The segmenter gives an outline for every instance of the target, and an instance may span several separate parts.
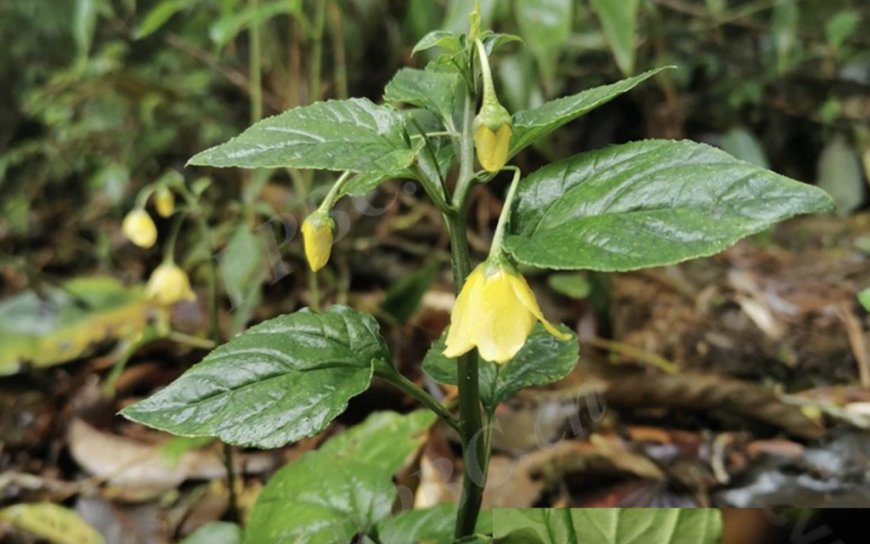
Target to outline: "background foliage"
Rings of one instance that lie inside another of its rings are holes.
[[[260,104],[266,116],[319,98],[357,96],[379,99],[381,89],[395,69],[409,60],[411,44],[443,20],[443,27],[462,30],[470,1],[300,0],[164,0],[159,2],[127,0],[9,0],[0,7],[0,34],[16,37],[0,53],[0,70],[4,81],[0,111],[0,245],[6,253],[28,254],[63,227],[72,242],[63,250],[37,259],[55,266],[108,266],[109,248],[119,244],[101,220],[116,219],[140,186],[181,165],[192,155],[242,130]],[[498,31],[519,34],[527,44],[501,56],[496,65],[504,99],[511,110],[528,109],[548,99],[665,64],[678,66],[629,96],[587,117],[546,145],[520,158],[521,165],[556,158],[587,148],[645,137],[687,137],[720,145],[733,154],[805,181],[819,181],[838,201],[844,213],[864,203],[863,156],[870,143],[867,130],[870,51],[863,29],[868,25],[867,7],[860,1],[724,0],[647,0],[631,2],[551,0],[483,1],[483,22]],[[220,202],[239,197],[246,180],[222,171],[222,183],[211,194]],[[259,51],[250,51],[252,23],[260,31]],[[261,100],[250,101],[255,79],[262,80]],[[203,173],[189,168],[184,175],[195,177]],[[425,51],[413,60],[424,63]]]
[[[211,247],[197,246],[196,237],[183,230],[177,256],[202,286],[201,265],[217,248],[231,333],[283,311],[318,302],[299,285],[306,281],[298,244],[283,243],[294,236],[292,217],[302,218],[328,181],[327,177],[274,166],[331,166],[355,148],[290,150],[252,172],[185,167],[188,158],[239,133],[255,120],[323,99],[357,97],[346,116],[375,112],[378,127],[396,124],[389,139],[365,130],[351,136],[377,143],[369,158],[388,174],[401,174],[413,154],[390,110],[375,105],[397,67],[422,66],[434,57],[430,50],[412,54],[413,44],[434,27],[464,31],[471,0],[69,0],[7,0],[0,5],[0,36],[14,36],[0,52],[0,259],[15,266],[1,271],[0,296],[39,284],[34,277],[63,278],[100,271],[131,281],[144,278],[160,258],[159,251],[135,253],[117,229],[141,187],[156,180],[183,177],[204,192],[203,206],[216,235]],[[870,41],[862,31],[870,22],[867,5],[859,0],[483,0],[484,25],[524,40],[499,51],[495,64],[501,97],[511,111],[531,110],[549,100],[634,75],[621,90],[630,91],[514,158],[526,173],[575,153],[644,138],[687,138],[721,147],[736,157],[824,188],[837,200],[839,213],[848,214],[865,207],[870,156]],[[346,359],[346,368],[310,368],[269,354],[288,347],[287,333],[305,324],[305,314],[264,322],[254,331],[266,369],[279,369],[282,380],[342,385],[345,394],[328,407],[329,418],[345,409],[347,399],[366,387],[382,362],[414,360],[415,348],[390,326],[410,319],[433,281],[444,253],[428,251],[438,234],[408,230],[432,212],[409,197],[413,190],[393,183],[366,205],[398,202],[404,214],[391,223],[399,237],[377,225],[363,236],[347,236],[350,220],[338,226],[342,254],[326,274],[326,297],[376,312],[395,351],[387,351],[374,320],[343,308],[329,317],[347,336],[336,348]],[[374,490],[370,504],[328,504],[316,515],[300,514],[300,525],[327,515],[341,536],[377,528],[384,542],[400,541],[403,526],[431,526],[433,538],[444,538],[454,513],[448,506],[387,518],[396,491],[390,480],[431,420],[408,425],[407,448],[358,463],[388,463],[359,489]],[[486,365],[481,377],[488,411],[525,385],[544,383],[568,373],[577,353],[550,337],[536,335],[516,362],[539,361],[538,351],[552,355],[555,366],[544,375],[530,362],[501,375]],[[334,464],[334,455],[355,455],[352,432],[339,435],[278,473],[260,497],[279,512],[301,495],[292,483]],[[169,430],[194,437],[218,434],[229,443],[274,445],[321,431],[328,422],[309,418],[277,438],[271,429],[230,425],[220,416],[203,427],[154,411]],[[696,224],[713,228],[697,247],[678,243],[651,266],[708,254],[747,233],[723,224],[748,208],[722,209],[714,202]],[[451,96],[432,95],[418,72],[406,70],[385,93],[388,101],[415,103],[408,96],[449,112]],[[588,302],[600,310],[605,276],[553,274],[548,282],[555,292]],[[691,199],[738,187],[751,166],[740,163],[725,180],[696,176],[703,193],[672,195]],[[218,373],[246,387],[247,376],[217,350],[195,372]],[[517,224],[551,241],[565,241],[557,225],[539,229],[540,218],[519,214]],[[478,231],[493,226],[489,188],[475,194]],[[433,351],[425,363],[438,382],[455,383],[453,368]],[[190,538],[238,540],[235,525],[212,525]],[[512,252],[522,264],[560,266],[551,260],[508,241]],[[519,136],[553,128],[520,116],[514,125]],[[181,386],[163,388],[162,397],[186,402],[182,395],[214,395]],[[369,285],[385,286],[400,277],[379,305],[366,299]],[[382,179],[358,178],[346,193],[364,195]],[[631,152],[631,144],[586,155],[591,161]],[[698,150],[698,161],[722,156],[707,145],[685,143]],[[394,251],[393,261],[368,253],[373,241]],[[348,478],[322,482],[340,499]],[[612,170],[603,190],[618,190],[622,181]],[[279,396],[287,387],[274,387],[245,394]],[[315,130],[322,110],[314,105],[307,112]],[[552,183],[546,168],[529,182]],[[563,211],[577,207],[570,194],[559,203]],[[605,271],[633,268],[639,263],[613,263]],[[763,209],[752,210],[760,228],[766,226]],[[549,216],[550,224],[574,219],[568,214]],[[368,420],[368,427],[380,429],[383,415]],[[60,325],[80,321],[72,309]],[[279,531],[264,520],[258,531]],[[424,262],[417,276],[403,273]],[[128,322],[148,319],[141,310]],[[651,73],[666,64],[677,69]],[[519,202],[534,196],[525,188]],[[597,106],[595,95],[582,98]]]

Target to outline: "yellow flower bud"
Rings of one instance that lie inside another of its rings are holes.
[[[329,259],[334,238],[335,222],[325,213],[318,211],[307,217],[303,223],[301,229],[303,237],[305,255],[307,260],[312,271],[316,272],[325,266]]]
[[[496,101],[486,101],[474,121],[474,129],[473,136],[478,160],[485,170],[492,172],[496,172],[503,168],[508,159],[509,147],[512,134],[511,118],[507,110]]]
[[[510,361],[524,345],[536,322],[540,321],[548,332],[559,339],[566,340],[571,336],[555,328],[543,315],[533,292],[524,278],[509,265],[499,259],[482,263],[471,272],[458,296],[452,314],[446,341],[445,356],[454,358],[464,354],[476,347],[483,359],[499,363]]]
[[[149,214],[141,208],[135,208],[126,215],[122,223],[122,233],[137,246],[148,249],[156,243],[157,235],[157,230],[155,225]]]
[[[187,274],[180,268],[172,262],[167,261],[156,268],[149,279],[146,288],[146,296],[150,299],[164,305],[170,305],[185,300],[195,300],[197,295],[192,291]]]
[[[159,187],[156,192],[154,204],[157,212],[161,217],[166,218],[172,215],[173,211],[174,211],[175,201],[173,194],[167,187]]]

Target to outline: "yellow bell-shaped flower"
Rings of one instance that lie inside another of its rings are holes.
[[[301,229],[303,237],[305,256],[312,271],[316,272],[325,266],[330,257],[334,236],[335,224],[332,218],[327,214],[321,211],[317,211],[306,218],[302,225]]]
[[[512,133],[511,117],[505,108],[495,98],[485,101],[480,111],[474,120],[473,137],[478,160],[483,168],[490,172],[496,172],[503,168],[507,161]]]
[[[570,335],[560,331],[544,317],[533,292],[524,278],[507,263],[498,258],[479,264],[468,277],[456,301],[452,314],[446,341],[445,356],[454,358],[464,354],[476,347],[482,358],[498,363],[504,363],[512,359],[523,346],[537,321],[541,322],[549,333],[562,340],[570,339]]]
[[[196,296],[191,287],[187,274],[173,262],[167,260],[153,271],[146,286],[146,296],[150,299],[164,305],[170,305],[185,300],[195,300]]]
[[[159,187],[156,192],[154,204],[157,212],[161,217],[166,218],[170,217],[174,211],[175,201],[173,193],[166,187]]]
[[[122,223],[122,231],[126,237],[136,245],[143,248],[150,248],[156,243],[157,235],[157,231],[156,226],[148,213],[143,208],[135,208],[126,215]]]

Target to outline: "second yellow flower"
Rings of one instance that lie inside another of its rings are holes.
[[[452,313],[444,355],[451,358],[460,356],[476,347],[482,358],[498,363],[504,363],[512,359],[523,346],[537,321],[541,322],[549,333],[562,340],[570,339],[570,335],[558,330],[544,317],[533,292],[524,278],[507,263],[499,259],[487,261],[477,266],[468,277],[458,297]]]

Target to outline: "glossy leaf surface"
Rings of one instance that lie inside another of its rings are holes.
[[[649,140],[611,147],[575,156],[540,169],[521,182],[506,244],[510,253],[520,262],[544,268],[618,271],[665,265],[717,253],[742,238],[795,215],[830,210],[831,200],[823,191],[734,158],[719,149],[689,141]]]
[[[366,99],[322,101],[309,106],[296,108],[258,122],[236,137],[225,143],[201,152],[190,159],[189,164],[204,166],[256,168],[308,168],[312,169],[389,172],[399,171],[410,165],[418,151],[405,136],[403,115],[391,108],[377,105]]]
[[[572,509],[498,509],[493,512],[494,541],[499,544],[645,544],[654,542],[658,544],[720,544],[722,527],[720,511],[713,509],[614,508]]]
[[[516,112],[513,116],[513,136],[509,152],[512,156],[538,139],[548,134],[590,111],[629,91],[645,80],[664,70],[673,67],[661,67],[615,83],[592,88],[576,94],[553,100],[533,109]]]
[[[373,374],[373,365],[390,363],[389,352],[372,317],[343,306],[336,306],[324,313],[316,313],[306,309],[272,319],[255,326],[221,346],[167,387],[150,397],[125,409],[122,415],[134,421],[181,436],[215,436],[227,443],[264,448],[273,448],[322,431],[331,420],[345,410],[348,400],[366,389]]]
[[[330,439],[320,450],[371,464],[390,474],[398,472],[404,465],[410,455],[424,444],[426,437],[426,432],[435,422],[437,418],[434,413],[427,410],[420,410],[404,415],[393,412],[376,412],[369,416],[365,421]]]
[[[402,68],[386,86],[384,92],[384,100],[388,102],[403,103],[428,109],[437,114],[443,119],[448,119],[452,117],[456,92],[460,79],[459,73],[449,72]]]
[[[278,471],[270,480],[258,498],[247,526],[247,542],[254,544],[270,542],[302,542],[318,544],[351,542],[355,535],[373,530],[376,524],[385,523],[397,493],[391,476],[401,470],[406,460],[423,445],[426,430],[435,422],[435,416],[426,410],[409,413],[376,412],[359,425],[331,438],[316,451],[310,452]],[[401,542],[416,542],[416,539],[406,539]]]
[[[498,404],[507,400],[519,391],[527,387],[545,385],[563,378],[574,368],[578,359],[578,345],[576,337],[572,336],[570,340],[562,341],[547,333],[541,324],[537,324],[526,343],[512,360],[501,365],[481,359],[479,371],[480,394],[482,403],[491,412]],[[423,370],[436,381],[443,384],[457,385],[457,364],[455,360],[447,358],[443,355],[445,334],[431,347],[424,360]],[[559,326],[562,331],[570,332],[567,327]]]
[[[373,524],[389,515],[396,492],[390,474],[369,463],[320,451],[306,453],[296,461],[278,471],[259,495],[248,524],[247,542],[251,544],[289,542],[304,542],[308,544],[332,544],[351,541],[356,534],[367,531]]]

